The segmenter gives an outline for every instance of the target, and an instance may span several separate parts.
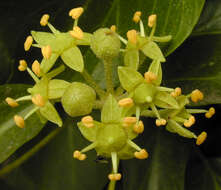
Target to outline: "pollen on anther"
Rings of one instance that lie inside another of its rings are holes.
[[[20,60],[19,63],[18,70],[21,71],[25,71],[27,68],[27,62],[24,60]]]
[[[201,145],[206,139],[207,138],[207,134],[204,130],[197,138],[196,143],[197,145]]]
[[[40,76],[40,63],[36,60],[35,60],[32,65],[32,70],[39,78]]]
[[[119,106],[122,107],[128,107],[126,108],[131,107],[134,105],[133,100],[134,99],[128,98],[123,98],[125,99],[121,99],[118,103]]]
[[[20,128],[24,128],[25,124],[23,117],[19,116],[20,115],[15,115],[14,117],[14,121],[16,125]]]
[[[74,19],[78,19],[84,11],[85,10],[81,7],[76,7],[78,8],[74,8],[69,11],[69,16],[70,16]]]
[[[135,132],[138,134],[143,133],[144,129],[144,125],[142,121],[139,121],[139,123],[134,125],[133,130]]]
[[[141,13],[141,11],[137,11],[134,13],[133,20],[136,24],[137,23],[140,21]]]
[[[199,90],[198,89],[194,90],[191,94],[191,100],[196,103],[197,102],[201,100],[203,100],[204,96],[202,92]]]
[[[40,23],[41,26],[46,26],[48,23],[48,21],[50,17],[48,14],[44,14],[41,18]]]
[[[14,98],[7,97],[5,100],[10,107],[17,107],[19,104],[15,101],[17,100],[12,99]]]
[[[207,111],[209,112],[205,113],[205,117],[207,118],[211,118],[215,113],[215,109],[212,107]]]
[[[24,46],[24,50],[27,51],[29,50],[33,42],[33,40],[32,36],[28,36],[25,41]]]
[[[116,32],[116,25],[112,25],[110,28],[111,31]]]
[[[32,102],[36,105],[40,107],[43,107],[45,105],[45,101],[43,97],[39,94],[37,94],[32,97]]]
[[[148,83],[152,83],[153,80],[154,82],[157,78],[157,77],[153,72],[149,71],[145,73],[144,76],[146,82]]]
[[[137,150],[134,154],[134,156],[138,159],[144,159],[148,158],[148,154],[146,150],[144,149],[140,150],[138,153]]]
[[[50,45],[48,45],[41,48],[41,50],[42,54],[45,59],[49,59],[50,58],[52,53],[52,49],[51,49]]]
[[[80,27],[76,26],[74,26],[72,31],[70,31],[70,35],[75,38],[79,40],[83,39],[83,32]]]
[[[138,43],[137,42],[137,34],[136,30],[132,29],[134,30],[129,30],[127,33],[127,37],[130,42],[134,44]]]
[[[156,23],[157,15],[155,14],[153,14],[149,16],[148,19],[148,26],[150,27],[154,27],[152,26]]]
[[[136,123],[137,120],[136,117],[125,117],[123,120],[123,125],[124,127],[128,127]]]
[[[81,119],[81,120],[84,125],[88,128],[92,128],[94,126],[93,119],[91,116],[86,116]]]

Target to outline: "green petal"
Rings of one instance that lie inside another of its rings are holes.
[[[54,34],[46,32],[41,32],[31,31],[31,33],[33,37],[33,38],[38,44],[42,46],[51,45],[51,44],[56,38]]]
[[[61,98],[64,93],[64,92],[66,89],[70,84],[69,82],[62,80],[56,79],[51,80],[49,81],[48,92],[48,98],[50,99],[54,99]]]
[[[120,67],[119,65],[118,70],[119,79],[121,84],[124,89],[130,92],[131,91],[138,85],[144,81],[144,79],[142,75],[140,73],[133,69],[129,67]]]
[[[124,56],[124,62],[125,66],[129,67],[135,70],[137,70],[139,66],[139,51],[136,49],[127,49]]]
[[[166,61],[160,49],[156,43],[151,41],[147,42],[144,46],[141,47],[142,52],[148,57],[154,60],[159,60],[160,62],[164,62]]]
[[[81,72],[83,71],[84,67],[84,63],[83,58],[81,52],[78,47],[74,46],[76,47],[72,47],[68,49],[61,54],[61,57],[65,64],[69,67],[76,71]]]
[[[42,74],[42,75],[47,73],[54,65],[56,61],[59,56],[60,55],[56,53],[52,53],[51,57],[48,59],[43,58],[41,64],[41,68],[40,66]]]
[[[194,133],[183,127],[179,125],[179,124],[172,120],[169,120],[167,125],[166,128],[169,132],[176,133],[180,135],[181,136],[188,138],[195,138],[196,136]]]
[[[101,112],[101,121],[104,123],[117,123],[121,121],[121,110],[122,110],[118,105],[118,104],[114,97],[110,94],[104,104]]]
[[[94,142],[96,139],[97,131],[99,127],[102,127],[102,124],[100,122],[94,121],[94,127],[90,128],[84,126],[82,122],[78,122],[77,124],[79,129],[80,130],[82,135],[88,140],[92,142]]]
[[[170,95],[169,93],[165,92],[158,92],[155,97],[154,102],[155,105],[162,108],[177,109],[179,109],[179,106],[175,98]]]
[[[40,108],[40,112],[42,115],[43,116],[48,120],[56,124],[60,127],[62,126],[62,121],[57,111],[52,104],[48,101],[47,101],[45,105],[43,106],[45,107]]]
[[[157,76],[157,79],[152,82],[154,84],[158,86],[161,84],[162,78],[162,69],[161,64],[159,60],[153,60],[153,61],[150,66],[148,70],[149,71],[153,73]]]

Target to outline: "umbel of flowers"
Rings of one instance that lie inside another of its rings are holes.
[[[127,31],[127,40],[118,34],[114,25],[109,28],[101,28],[97,30],[92,34],[83,32],[78,25],[78,19],[84,11],[82,7],[71,9],[69,14],[74,20],[73,30],[66,32],[61,32],[56,29],[48,22],[49,18],[48,14],[43,15],[40,21],[41,26],[48,26],[52,33],[32,31],[30,36],[28,36],[24,44],[25,51],[27,51],[32,47],[40,48],[43,56],[41,61],[36,60],[32,63],[31,70],[27,65],[26,60],[20,60],[18,68],[21,71],[27,71],[35,82],[35,85],[27,90],[29,95],[15,99],[7,97],[6,102],[12,107],[18,106],[20,101],[25,101],[30,100],[33,104],[33,108],[30,112],[23,116],[15,115],[14,120],[16,125],[21,128],[25,128],[25,120],[36,112],[42,117],[62,127],[62,121],[54,106],[54,102],[61,102],[64,109],[67,114],[72,117],[83,116],[81,120],[77,125],[82,134],[91,144],[84,148],[73,152],[73,157],[79,160],[85,160],[87,157],[85,153],[90,150],[95,149],[98,156],[106,157],[112,160],[113,169],[107,177],[113,182],[121,179],[121,175],[118,171],[118,164],[120,159],[129,159],[133,158],[142,159],[148,158],[148,153],[145,149],[140,147],[132,141],[135,138],[144,131],[144,125],[139,116],[156,118],[155,122],[157,126],[164,126],[169,132],[176,133],[184,137],[196,139],[196,144],[199,145],[203,143],[207,136],[206,132],[196,135],[188,129],[195,123],[195,118],[193,114],[204,113],[206,118],[211,118],[215,113],[214,107],[208,110],[200,109],[187,109],[186,107],[191,101],[195,103],[203,99],[204,95],[198,88],[189,94],[183,95],[180,87],[173,89],[161,85],[162,77],[162,71],[161,64],[166,60],[157,43],[169,42],[173,36],[155,36],[157,17],[155,14],[148,17],[148,26],[152,30],[147,36],[141,17],[141,12],[137,11],[132,18],[135,23],[139,23],[140,28],[138,32],[134,29]],[[84,67],[84,59],[78,46],[89,46],[92,51],[102,62],[104,66],[106,89],[102,89]],[[53,78],[65,70],[65,65],[77,72],[81,73],[85,80],[85,83],[79,82],[72,82]],[[118,74],[120,86],[116,87],[113,83],[113,66],[114,58],[121,54],[124,56],[124,66],[118,66]],[[141,64],[140,57],[140,51],[152,61],[147,71],[143,74],[138,70]],[[95,121],[90,114],[94,109],[99,109],[101,116],[100,121]],[[65,64],[59,65],[55,64],[59,55]]]

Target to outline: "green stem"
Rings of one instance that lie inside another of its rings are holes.
[[[110,93],[113,94],[114,92],[114,88],[112,78],[113,78],[112,75],[112,59],[108,60],[104,60],[104,66],[106,81],[106,86],[108,94]]]
[[[82,71],[81,73],[87,83],[93,88],[94,88],[94,89],[99,96],[100,98],[104,98],[106,95],[105,91],[100,88],[102,87],[98,86],[98,85],[89,73],[84,69],[83,73]]]
[[[14,169],[18,167],[26,161],[37,152],[49,142],[62,130],[61,128],[57,128],[48,135],[36,145],[27,152],[24,154],[19,158],[10,164],[6,166],[0,170],[0,178],[2,178],[7,174],[9,173]]]

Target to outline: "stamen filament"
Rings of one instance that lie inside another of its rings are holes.
[[[25,115],[24,120],[26,120],[27,119],[39,109],[40,108],[36,106],[30,111],[28,111],[30,112]]]
[[[117,153],[115,152],[111,152],[112,163],[113,167],[113,171],[115,174],[118,173],[118,166],[117,161],[118,163],[117,158]]]
[[[205,113],[209,112],[207,111],[209,110],[199,109],[186,109],[187,112],[191,114]]]
[[[131,146],[133,148],[138,151],[139,151],[143,150],[136,144],[132,141],[128,139],[127,142],[127,144]]]
[[[39,82],[39,78],[32,72],[32,70],[27,67],[27,70],[29,74],[33,79],[36,83]]]
[[[78,19],[75,19],[74,22],[74,27],[78,25]]]
[[[142,20],[140,20],[140,35],[143,37],[145,37],[145,33],[144,26]]]
[[[26,101],[31,100],[31,95],[26,95],[28,96],[24,96],[16,99],[16,102],[22,101]]]
[[[168,35],[169,36],[157,37],[159,36],[154,36],[153,35],[152,40],[156,42],[162,42],[160,43],[164,42],[168,42],[172,39],[172,35]]]
[[[174,90],[175,89],[164,87],[159,86],[155,88],[158,88],[156,89],[162,92],[173,92]]]
[[[136,106],[136,121],[137,119],[136,123],[138,126],[140,115],[140,113],[141,111],[139,106]]]
[[[127,45],[127,40],[122,37],[118,34],[116,33],[117,36],[120,40],[121,41],[126,45]]]
[[[49,22],[48,24],[47,24],[49,28],[52,32],[52,33],[56,34],[61,33],[53,27]]]
[[[179,122],[183,123],[187,120],[185,119],[177,116],[173,116],[175,117],[171,118],[177,122]]]
[[[94,142],[93,143],[89,145],[80,151],[81,152],[83,153],[91,150],[95,148],[97,144],[98,143]]]
[[[151,40],[153,40],[153,38],[156,28],[156,22],[155,22],[152,28],[149,38]]]
[[[153,103],[150,103],[150,106],[152,110],[158,119],[161,119],[160,115],[156,107]]]

